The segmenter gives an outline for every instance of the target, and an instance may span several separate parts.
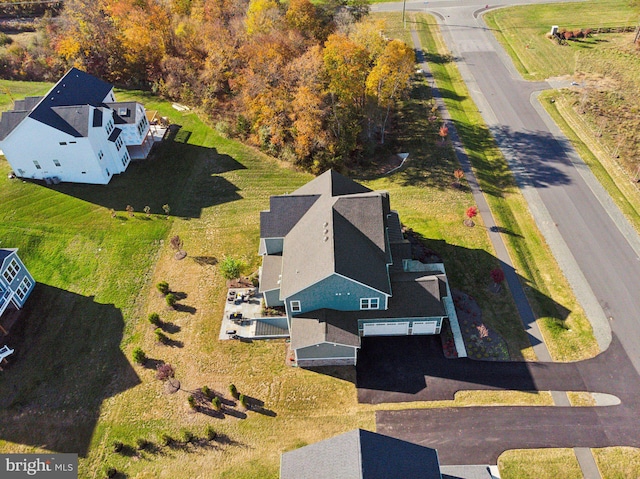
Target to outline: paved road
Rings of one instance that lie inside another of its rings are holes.
[[[620,339],[612,341],[619,359],[605,362],[605,370],[589,372],[595,377],[606,372],[606,366],[632,394],[620,390],[622,402],[621,406],[590,408],[459,408],[389,412],[379,412],[377,416],[378,431],[426,445],[437,447],[443,463],[494,463],[501,451],[514,448],[622,445],[640,446],[640,436],[635,432],[640,363],[640,240],[566,140],[540,107],[531,101],[532,92],[549,87],[545,82],[529,83],[522,81],[492,35],[477,16],[484,2],[472,0],[461,1],[415,2],[407,4],[407,11],[430,9],[438,17],[446,40],[474,99],[509,162],[538,225],[592,322],[600,345],[606,348],[612,331]],[[402,3],[379,5],[376,9],[402,10]],[[454,382],[459,379],[441,371],[440,375]],[[619,367],[622,362],[632,364],[635,371]],[[468,385],[456,384],[461,389],[473,388]],[[613,381],[605,387],[617,389]],[[567,385],[576,386],[572,380]]]

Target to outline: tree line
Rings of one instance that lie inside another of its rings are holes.
[[[384,24],[368,19],[369,0],[330,0],[318,5],[306,0],[198,0],[66,0],[59,16],[45,16],[39,28],[39,40],[29,49],[12,43],[0,57],[0,75],[6,78],[55,80],[73,65],[117,85],[149,89],[167,98],[200,108],[210,117],[220,132],[239,138],[306,170],[320,171],[330,167],[340,168],[358,163],[371,154],[377,145],[384,143],[396,102],[407,92],[415,61],[413,50],[401,41],[386,39],[383,34]]]

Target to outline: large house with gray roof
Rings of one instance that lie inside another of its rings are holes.
[[[124,172],[132,159],[145,159],[153,143],[145,108],[137,102],[116,102],[113,86],[76,68],[72,68],[46,95],[14,101],[14,109],[2,113],[0,124],[0,147],[16,176],[26,178],[57,182],[107,184],[115,174]]]
[[[356,429],[311,445],[283,453],[281,457],[280,479],[437,479],[442,479],[437,451],[431,448],[411,443],[388,436],[360,429]]]
[[[389,193],[382,191],[374,191],[330,170],[290,194],[270,197],[270,210],[261,212],[261,234],[259,252],[263,257],[259,290],[267,307],[285,306],[292,348],[297,366],[355,365],[362,336],[381,336],[439,334],[452,306],[446,274],[442,265],[424,265],[412,260],[410,243],[404,238],[398,213],[390,209]]]

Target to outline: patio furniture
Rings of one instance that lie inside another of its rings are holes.
[[[7,357],[14,353],[14,350],[10,348],[6,345],[1,348],[0,349],[0,370],[2,370],[1,364],[6,363],[6,357]]]
[[[231,313],[230,315],[230,319],[233,321],[238,321],[242,320],[243,315],[241,314],[243,313]]]

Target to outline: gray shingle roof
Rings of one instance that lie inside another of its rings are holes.
[[[281,298],[286,298],[336,273],[360,282],[386,294],[391,294],[386,265],[391,262],[391,255],[385,240],[385,221],[382,196],[382,192],[370,192],[353,196],[340,196],[322,195],[308,210],[284,239]]]
[[[300,219],[308,210],[319,197],[319,195],[284,195],[270,197],[270,210],[261,212],[260,215],[260,238],[284,238]]]
[[[282,454],[281,461],[280,479],[441,479],[438,456],[436,450],[365,430],[357,429],[332,438]]]
[[[3,140],[28,116],[29,112],[27,111],[18,111],[10,110],[2,113],[0,121],[0,141]]]
[[[18,100],[14,105],[14,111],[28,110],[28,117],[75,137],[83,136],[81,132],[87,127],[78,127],[82,122],[88,126],[89,120],[89,108],[76,115],[87,114],[82,118],[75,116],[72,123],[68,122],[68,117],[60,114],[61,111],[66,113],[66,110],[60,110],[60,107],[65,107],[89,105],[96,107],[100,106],[107,95],[113,89],[111,85],[95,77],[73,67],[69,72],[57,82],[47,94],[42,97],[28,97],[23,100]],[[19,123],[14,123],[16,116],[7,116],[7,123],[3,125],[5,117],[4,112],[0,124],[0,140],[4,140]]]
[[[357,323],[348,312],[344,312],[326,309],[321,309],[314,311],[308,312],[292,318],[291,323],[291,349],[298,349],[327,342],[331,343],[356,347],[360,347],[360,340]]]
[[[278,255],[263,255],[262,272],[260,278],[259,292],[265,292],[281,288],[279,282],[282,269],[282,256]]]
[[[16,248],[0,248],[0,268],[2,268],[4,261],[7,257],[13,253],[18,251],[18,249]]]
[[[332,170],[328,170],[292,193],[294,195],[323,195],[336,196],[353,194],[371,192],[372,190]]]
[[[113,103],[106,103],[107,106],[113,110],[114,121],[116,125],[119,124],[136,124],[139,120],[138,110],[137,108],[138,102],[115,102]]]
[[[88,135],[89,123],[89,118],[91,107],[88,105],[76,105],[72,106],[65,106],[53,107],[52,110],[67,124],[65,133],[68,133],[75,137],[85,137]]]

